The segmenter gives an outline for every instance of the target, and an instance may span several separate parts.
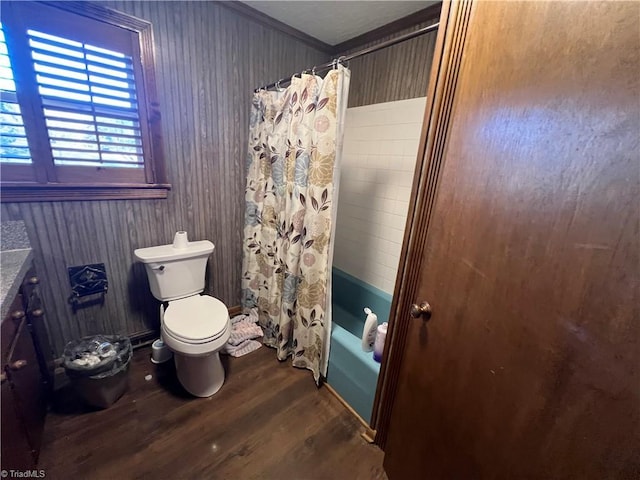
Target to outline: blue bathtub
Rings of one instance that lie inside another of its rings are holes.
[[[365,420],[370,422],[380,365],[373,360],[373,352],[363,352],[361,345],[362,332],[366,315],[362,310],[368,306],[377,315],[379,325],[388,320],[392,296],[338,269],[332,268],[332,301],[333,319],[327,383]]]

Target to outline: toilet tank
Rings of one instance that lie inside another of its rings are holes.
[[[208,258],[215,246],[209,240],[200,241],[190,242],[183,248],[176,248],[172,245],[165,245],[138,249],[134,251],[135,258],[144,264],[153,296],[160,301],[169,301],[186,297],[200,293],[204,290],[206,266]]]

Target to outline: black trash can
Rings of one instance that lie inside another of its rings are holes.
[[[132,347],[129,338],[121,336],[95,335],[70,342],[66,345],[63,356],[65,370],[75,390],[84,401],[90,405],[101,408],[107,408],[117,401],[125,392],[128,388],[129,364],[132,357]]]

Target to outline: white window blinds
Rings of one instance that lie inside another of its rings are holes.
[[[143,168],[142,134],[140,128],[132,59],[124,54],[35,30],[28,30],[29,44],[46,123],[54,165]]]
[[[20,107],[17,100],[14,76],[2,25],[0,23],[0,162],[8,164],[31,164],[31,158]]]

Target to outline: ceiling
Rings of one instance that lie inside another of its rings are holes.
[[[384,0],[362,1],[299,0],[295,1],[268,1],[242,0],[243,3],[267,15],[330,45],[335,45],[350,39],[440,2],[421,0],[408,1],[400,0],[394,1]]]

